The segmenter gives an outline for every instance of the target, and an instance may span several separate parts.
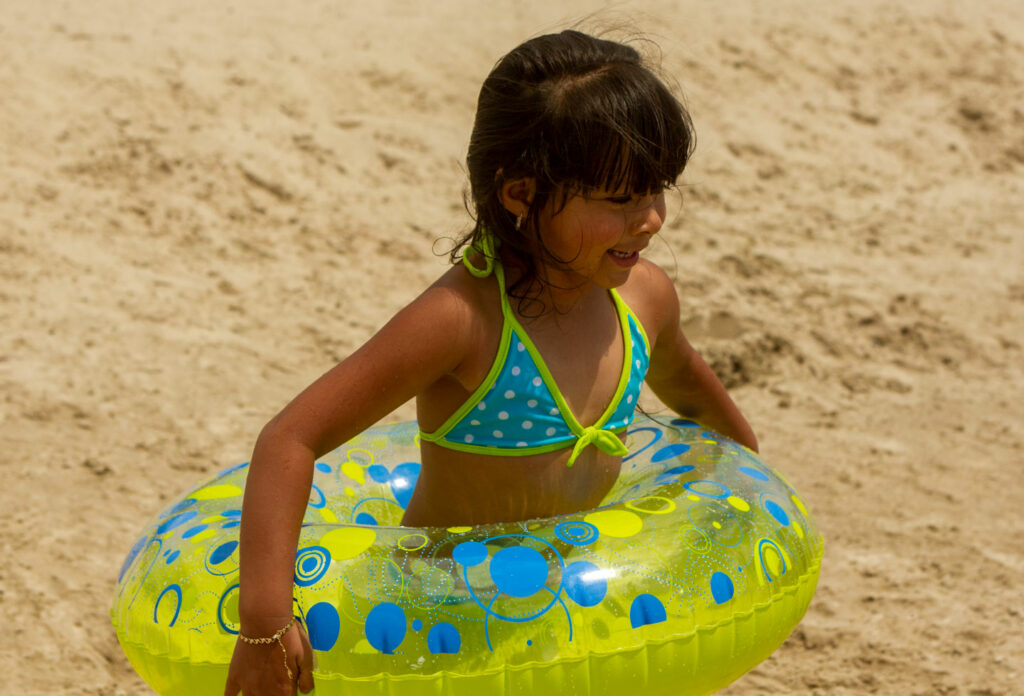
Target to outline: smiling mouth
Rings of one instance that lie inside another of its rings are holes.
[[[639,251],[625,252],[612,249],[607,252],[618,264],[626,266],[631,266],[638,262],[639,258]]]

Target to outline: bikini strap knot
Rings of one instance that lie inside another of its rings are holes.
[[[493,235],[484,230],[477,241],[473,242],[463,254],[462,259],[463,264],[473,277],[482,278],[490,276],[494,270],[496,255],[496,241]],[[479,254],[483,257],[483,268],[476,267],[470,260],[470,255],[473,251]]]
[[[602,429],[596,426],[591,426],[583,429],[582,434],[578,437],[566,466],[571,468],[580,454],[588,445],[593,445],[607,454],[615,456],[625,456],[629,450],[614,432]]]

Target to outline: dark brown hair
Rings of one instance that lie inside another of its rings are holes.
[[[599,189],[644,194],[673,185],[685,166],[695,144],[692,125],[688,112],[632,47],[569,30],[528,40],[502,58],[483,82],[467,157],[474,228],[460,240],[451,255],[454,262],[466,245],[476,243],[490,233],[522,268],[523,274],[509,290],[510,295],[529,302],[522,289],[529,289],[537,275],[536,255],[559,264],[570,260],[553,257],[539,236],[536,221],[540,210],[557,194],[556,209],[560,209],[570,195]],[[533,177],[537,188],[529,213],[519,230],[499,197],[504,181]]]

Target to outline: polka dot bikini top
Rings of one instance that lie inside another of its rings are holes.
[[[458,451],[499,456],[523,456],[553,451],[573,445],[567,465],[572,466],[582,450],[590,444],[609,454],[620,456],[629,452],[618,436],[632,422],[637,401],[649,364],[648,341],[640,322],[614,289],[610,290],[619,320],[624,343],[623,365],[615,395],[596,423],[584,428],[573,415],[538,351],[514,315],[506,294],[503,273],[492,252],[483,254],[487,265],[482,269],[475,268],[464,255],[464,264],[476,277],[485,277],[493,272],[498,281],[504,322],[498,351],[488,375],[466,402],[433,433],[420,432],[422,439]]]

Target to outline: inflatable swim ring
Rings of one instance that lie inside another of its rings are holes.
[[[412,528],[397,526],[419,473],[416,423],[371,429],[318,461],[296,555],[293,609],[305,621],[316,657],[317,695],[520,694],[704,694],[721,688],[770,655],[803,616],[817,583],[823,544],[816,525],[794,490],[750,451],[691,421],[658,422],[639,417],[629,431],[620,477],[601,507],[573,515],[480,527]],[[238,527],[247,464],[241,464],[196,487],[149,523],[122,565],[111,615],[122,647],[135,670],[159,693],[221,696],[238,628]]]

